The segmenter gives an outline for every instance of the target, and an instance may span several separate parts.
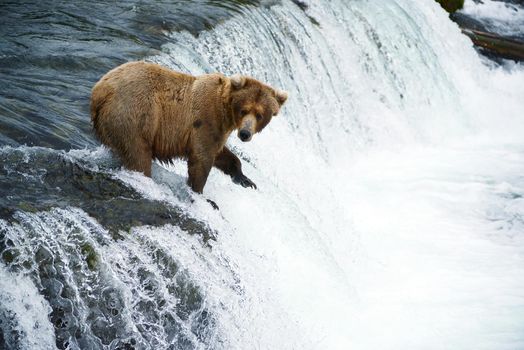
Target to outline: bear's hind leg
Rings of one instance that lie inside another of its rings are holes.
[[[151,148],[146,142],[142,140],[135,143],[129,146],[125,152],[119,152],[122,160],[123,164],[127,169],[144,173],[145,176],[151,177],[152,157],[152,152]]]

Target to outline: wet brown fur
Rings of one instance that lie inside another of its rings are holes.
[[[179,157],[188,160],[188,183],[195,192],[202,193],[211,167],[216,167],[237,180],[245,177],[242,172],[240,160],[225,146],[226,140],[234,129],[250,127],[253,134],[261,131],[278,112],[287,97],[286,93],[274,89],[252,78],[242,76],[226,77],[221,74],[209,74],[196,77],[171,70],[156,64],[144,62],[130,62],[115,68],[102,77],[92,90],[91,105],[91,114],[94,130],[100,140],[117,154],[128,169],[142,172],[151,177],[151,165],[154,157],[164,162]],[[256,125],[247,122],[256,120]]]

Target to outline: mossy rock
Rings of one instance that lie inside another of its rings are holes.
[[[464,0],[436,0],[444,9],[450,13],[452,13],[463,8],[464,4]]]
[[[85,260],[90,270],[94,270],[96,267],[98,263],[98,257],[95,251],[94,247],[92,247],[89,243],[85,243],[81,246],[81,250],[85,258]]]

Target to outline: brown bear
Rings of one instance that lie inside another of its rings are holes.
[[[96,135],[120,157],[125,167],[151,176],[152,159],[169,161],[177,156],[188,160],[188,183],[194,192],[202,193],[210,170],[214,166],[232,177],[232,181],[245,187],[257,188],[255,184],[242,173],[240,160],[224,145],[230,134],[236,129],[238,137],[245,142],[251,140],[253,134],[261,131],[277,113],[287,98],[287,93],[273,88],[247,76],[234,75],[230,78],[218,73],[194,76],[174,71],[156,64],[141,61],[126,63],[110,71],[100,79],[93,88],[91,99],[91,118]]]

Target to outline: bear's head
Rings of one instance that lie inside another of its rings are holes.
[[[230,96],[235,126],[238,130],[237,136],[244,142],[250,141],[253,135],[261,131],[271,120],[273,116],[277,115],[281,107],[287,99],[288,95],[285,91],[279,90],[266,85],[255,79],[248,77],[239,75],[235,75],[230,78],[231,85]]]

